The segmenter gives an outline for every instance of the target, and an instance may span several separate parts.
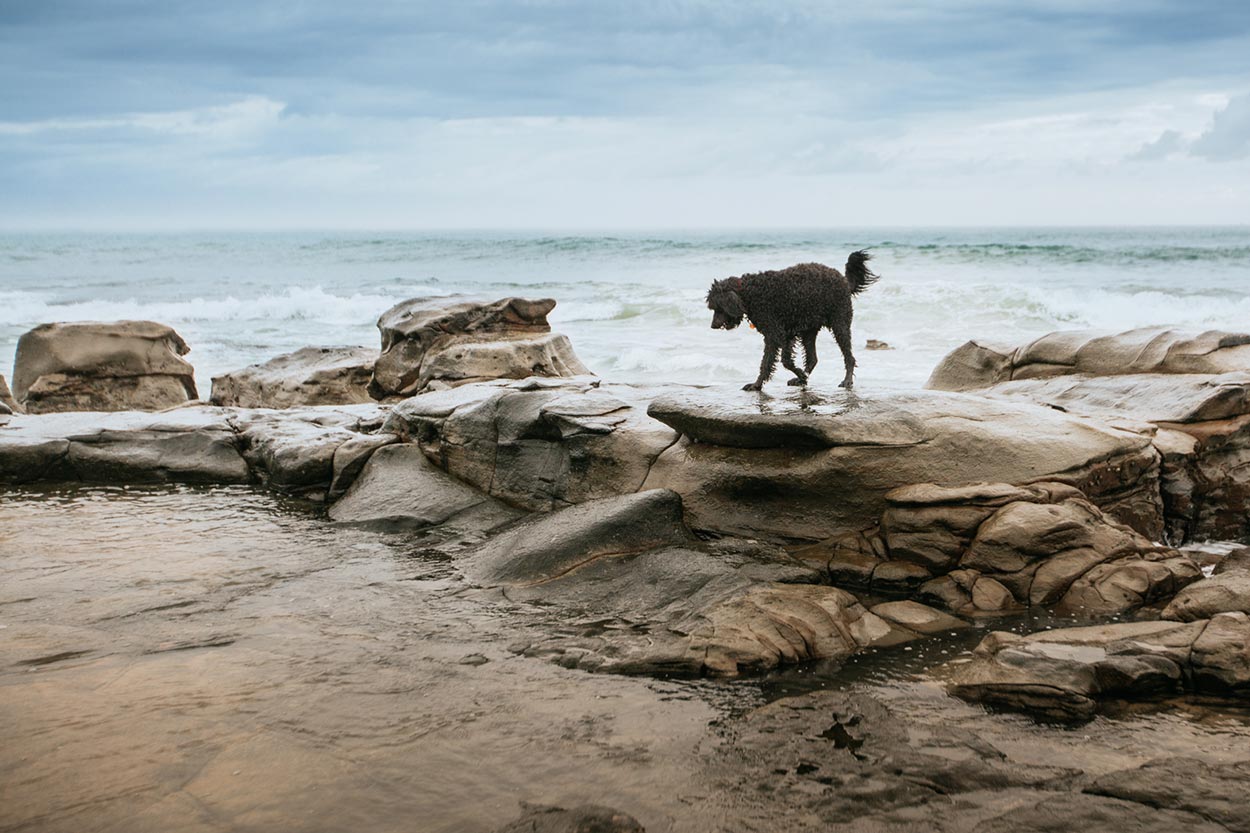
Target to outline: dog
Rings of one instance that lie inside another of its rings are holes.
[[[803,263],[780,270],[750,274],[714,281],[706,297],[708,309],[714,313],[711,325],[713,329],[733,330],[745,319],[765,337],[764,351],[757,380],[742,387],[747,391],[758,391],[772,377],[779,355],[784,367],[796,375],[788,385],[804,386],[817,363],[816,339],[822,328],[830,328],[842,353],[846,374],[839,387],[853,388],[855,363],[851,345],[852,297],[861,293],[880,278],[866,266],[871,257],[866,250],[858,250],[848,257],[845,276],[833,268],[817,263]],[[804,352],[804,368],[795,366],[795,344],[801,341]]]

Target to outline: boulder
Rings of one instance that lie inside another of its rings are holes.
[[[639,492],[656,458],[677,439],[673,430],[647,416],[645,408],[655,389],[623,385],[600,385],[596,380],[535,379],[479,383],[411,398],[395,406],[383,429],[416,440],[436,464],[456,477],[508,503],[532,511],[544,511],[607,496]]]
[[[116,484],[164,482],[208,483],[246,483],[252,478],[238,444],[231,410],[210,407],[189,407],[158,414],[138,412],[48,414],[37,416],[15,416],[8,425],[0,426],[0,482],[13,483],[66,480]]]
[[[30,414],[76,411],[164,410],[197,398],[193,367],[181,357],[190,351],[185,341],[169,326],[149,321],[122,321],[109,323],[89,322],[43,324],[23,335],[18,341],[13,378],[13,394],[20,405]]]
[[[846,657],[869,645],[887,645],[917,637],[919,631],[896,627],[865,609],[853,595],[836,588],[805,583],[816,578],[809,569],[742,550],[708,552],[681,522],[681,499],[671,491],[655,490],[633,495],[595,500],[527,520],[500,533],[461,558],[461,570],[477,583],[502,589],[511,601],[542,604],[542,609],[556,611],[562,632],[517,647],[527,655],[548,657],[566,666],[598,671],[726,676],[815,659]]]
[[[0,414],[8,414],[19,413],[21,410],[14,399],[4,376],[0,373]]]
[[[398,303],[378,319],[383,349],[375,364],[369,391],[375,399],[402,397],[477,381],[500,378],[519,379],[534,376],[565,377],[589,374],[566,337],[551,332],[546,316],[557,304],[551,299],[507,298],[489,302],[459,298],[419,298]]]
[[[341,405],[373,402],[367,390],[379,351],[364,347],[307,347],[239,370],[213,377],[211,399],[213,404],[227,406],[280,409],[311,405]]]
[[[1250,571],[1250,547],[1239,547],[1230,551],[1214,565],[1214,574],[1218,575],[1227,572],[1237,570],[1245,570]]]
[[[939,670],[956,696],[1057,721],[1080,721],[1092,718],[1103,700],[1147,698],[1188,689],[1243,694],[1250,688],[1250,617],[1243,613],[1228,613],[1195,622],[1127,622],[1089,627],[1050,630],[1023,636],[1002,632],[991,633],[978,645],[970,661],[951,663]]]
[[[1161,614],[1163,618],[1184,621],[1212,618],[1216,613],[1239,611],[1250,614],[1250,570],[1228,570],[1188,585],[1177,594]]]
[[[819,540],[875,522],[886,508],[886,493],[901,486],[927,482],[946,487],[983,482],[1025,484],[1040,480],[1059,481],[1078,488],[1111,515],[1154,537],[1162,531],[1161,501],[1158,489],[1158,456],[1147,437],[1038,407],[959,394],[925,392],[864,399],[850,392],[830,396],[799,390],[777,398],[721,388],[676,391],[656,397],[648,412],[682,433],[683,438],[656,459],[644,486],[670,488],[683,494],[692,526],[744,535]]]
[[[1215,331],[1195,333],[1159,327],[1151,327],[1116,333],[1097,331],[1066,331],[1051,333],[1019,347],[1011,347],[970,341],[946,356],[933,371],[927,385],[931,389],[956,391],[981,389],[1010,380],[1046,378],[1071,375],[1108,376],[1132,374],[1194,374],[1213,375],[1250,369],[1250,334]]]
[[[1168,539],[1178,542],[1194,539],[1250,539],[1250,335],[1220,332],[1190,333],[1154,328],[1101,336],[1085,332],[1055,333],[1017,348],[991,348],[970,342],[944,358],[929,381],[930,389],[976,391],[995,398],[1031,402],[1124,427],[1154,434],[1154,443],[1161,456],[1161,491]]]
[[[234,411],[234,423],[240,449],[257,479],[277,491],[323,499],[333,484],[341,494],[350,485],[342,475],[360,471],[359,465],[351,470],[341,458],[336,471],[336,457],[341,449],[360,448],[347,445],[367,435],[381,424],[385,411],[377,405],[315,406],[282,410],[252,409]],[[388,444],[396,437],[365,442],[365,447]]]
[[[462,483],[431,464],[417,446],[405,444],[391,444],[379,448],[370,455],[345,495],[331,506],[328,514],[335,522],[384,527],[388,529],[417,528],[436,525],[464,526],[474,531],[485,531],[515,519],[521,513],[498,502],[476,489]]]

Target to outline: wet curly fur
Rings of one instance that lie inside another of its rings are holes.
[[[866,266],[871,257],[864,249],[852,253],[847,260],[845,276],[836,269],[817,263],[799,264],[782,270],[743,275],[714,281],[707,295],[707,307],[714,312],[711,328],[733,330],[746,318],[765,338],[764,353],[757,379],[742,389],[757,392],[771,378],[779,356],[784,367],[796,375],[787,384],[804,386],[817,363],[816,338],[823,327],[831,330],[843,355],[846,375],[839,386],[846,388],[853,387],[855,362],[851,348],[852,298],[872,285],[879,277]],[[795,365],[795,342],[801,342],[804,352],[804,365],[802,370]]]

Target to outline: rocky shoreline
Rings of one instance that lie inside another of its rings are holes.
[[[178,334],[154,322],[43,325],[21,340],[12,395],[0,378],[0,483],[13,486],[68,481],[102,484],[253,484],[318,503],[335,524],[416,532],[472,586],[515,604],[558,612],[565,626],[518,640],[510,650],[576,670],[655,676],[732,676],[883,650],[1034,609],[1094,624],[1030,634],[990,633],[971,655],[933,672],[956,697],[1057,722],[1089,722],[1108,703],[1199,694],[1243,702],[1250,693],[1250,562],[1230,555],[1209,576],[1181,545],[1208,539],[1250,541],[1250,335],[1141,330],[1118,334],[1060,333],[1011,349],[970,342],[943,359],[925,391],[888,396],[785,388],[753,394],[721,387],[618,384],[592,376],[546,319],[555,301],[510,298],[489,302],[414,299],[380,318],[381,348],[310,348],[214,379],[210,405],[197,400]],[[989,759],[953,770],[921,756],[911,769],[870,768],[854,777],[872,786],[872,813],[927,803],[933,796],[989,790],[1020,798],[1004,811],[1000,796],[941,822],[936,829],[1034,829],[1126,811],[1177,762],[1086,784],[1068,771],[1002,768]],[[1189,829],[1243,830],[1236,816],[1180,789],[1158,812]],[[808,704],[776,706],[756,722],[810,710],[860,715],[877,737],[894,736],[877,703],[810,695]],[[842,797],[813,811],[831,821],[868,813],[845,770],[824,785]],[[1217,792],[1245,779],[1239,764],[1203,770]],[[529,829],[563,829],[568,813],[534,807]],[[834,743],[852,769],[868,766],[848,740]],[[1044,805],[1028,796],[1056,789],[1066,798]],[[809,742],[810,726],[776,747]],[[905,813],[872,829],[904,829]]]

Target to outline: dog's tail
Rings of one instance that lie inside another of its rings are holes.
[[[867,267],[867,263],[872,257],[866,249],[852,252],[847,259],[845,274],[850,287],[851,295],[859,294],[875,283],[881,277]]]

